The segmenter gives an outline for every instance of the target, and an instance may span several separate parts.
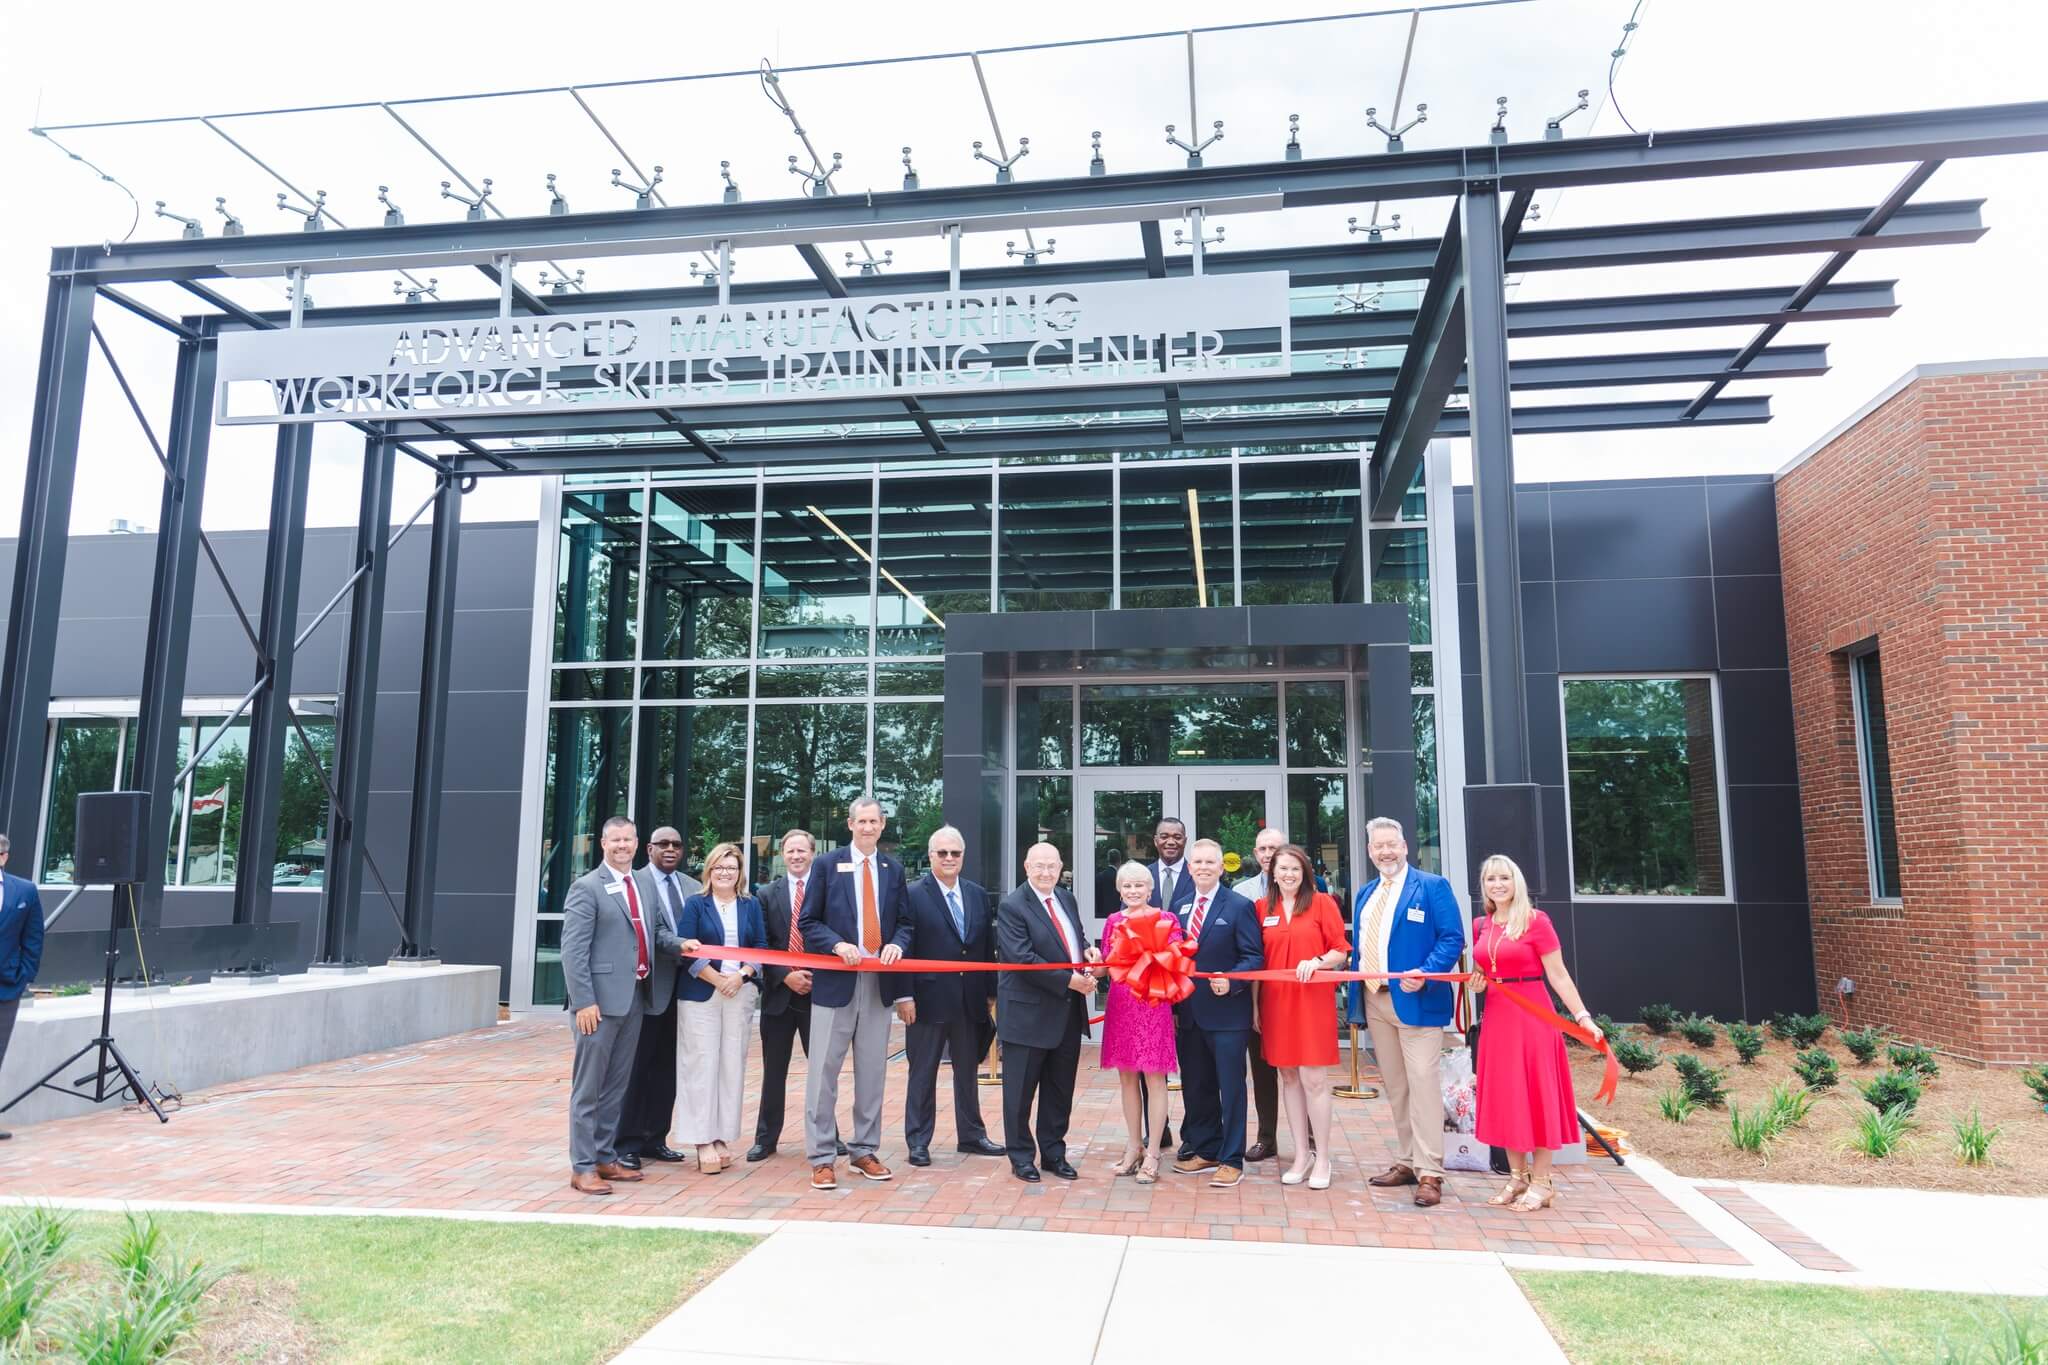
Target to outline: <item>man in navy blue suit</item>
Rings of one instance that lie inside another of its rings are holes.
[[[22,997],[39,971],[44,934],[44,914],[34,882],[4,871],[10,846],[7,835],[0,833],[0,1063],[4,1058]],[[12,1134],[0,1129],[0,1141],[9,1138]]]
[[[1249,982],[1214,979],[1196,982],[1194,993],[1176,1008],[1185,1026],[1177,1034],[1185,1110],[1182,1137],[1193,1153],[1176,1163],[1176,1170],[1189,1174],[1211,1171],[1210,1187],[1230,1188],[1242,1179],[1246,1145],[1246,1059],[1252,1032],[1252,990]],[[1255,971],[1264,965],[1262,932],[1253,902],[1220,884],[1223,853],[1217,840],[1197,839],[1186,855],[1192,893],[1186,914],[1186,935],[1195,941],[1194,965],[1197,972]]]
[[[996,990],[996,972],[920,973],[914,977],[906,1033],[907,1084],[905,1110],[905,1135],[910,1165],[930,1166],[929,1146],[935,1129],[937,1077],[942,1053],[950,1055],[957,1145],[963,1155],[1001,1156],[1007,1149],[989,1139],[979,1108],[978,1066],[983,1028]],[[996,961],[992,916],[984,889],[961,876],[965,841],[959,829],[943,825],[927,839],[931,871],[910,885],[905,895],[914,932],[908,955],[914,959],[965,962]]]
[[[1399,1153],[1392,1167],[1368,1180],[1377,1187],[1417,1186],[1413,1203],[1426,1208],[1440,1204],[1442,1188],[1442,1106],[1439,1071],[1444,1031],[1451,1021],[1455,996],[1451,984],[1411,978],[1396,982],[1368,981],[1351,985],[1363,998],[1363,1013],[1393,1113]],[[1456,968],[1467,941],[1461,912],[1448,880],[1409,865],[1406,838],[1398,821],[1382,817],[1367,822],[1368,852],[1380,878],[1360,890],[1354,908],[1352,969],[1365,972],[1440,973]]]
[[[851,1167],[866,1179],[883,1182],[894,1175],[878,1158],[890,1027],[890,1006],[906,995],[894,974],[821,970],[814,975],[811,1006],[812,1050],[806,1091],[805,1134],[814,1190],[835,1190],[837,1136],[835,1115],[840,1073],[849,1049],[854,1057],[853,1129],[847,1141]],[[848,817],[851,845],[833,852],[814,864],[814,888],[806,898],[798,921],[805,948],[811,953],[836,955],[850,967],[872,957],[888,966],[905,955],[914,931],[905,900],[906,880],[900,862],[876,848],[886,820],[879,802],[865,793],[851,804]],[[909,1000],[898,1012],[908,1023]]]
[[[1150,865],[1154,892],[1151,903],[1167,910],[1184,926],[1188,907],[1192,902],[1194,891],[1185,855],[1187,832],[1184,822],[1179,817],[1165,816],[1156,823],[1153,840],[1157,858]],[[1153,1102],[1147,1082],[1140,1076],[1139,1087],[1144,1124],[1150,1129],[1149,1105]],[[1181,1146],[1176,1154],[1183,1161],[1194,1154],[1183,1127]],[[1114,897],[1104,900],[1098,887],[1098,907],[1105,918],[1116,903]],[[1161,1131],[1162,1151],[1171,1146],[1174,1137],[1170,1125],[1163,1125]],[[1157,1101],[1164,1105],[1167,1098],[1163,1095]],[[1113,893],[1114,878],[1110,884]]]

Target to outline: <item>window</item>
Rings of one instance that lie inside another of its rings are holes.
[[[1900,868],[1887,723],[1880,656],[1875,648],[1853,657],[1850,662],[1863,811],[1873,899],[1881,901],[1897,901],[1901,895]]]
[[[65,719],[57,723],[50,779],[46,832],[40,851],[42,863],[39,880],[47,884],[70,884],[73,879],[73,858],[77,796],[82,792],[113,790],[119,786],[116,775],[123,723],[117,719]]]
[[[1574,678],[1563,681],[1568,813],[1574,891],[1583,896],[1656,897],[1725,897],[1729,894],[1723,823],[1715,693],[1711,677],[1676,678]]]

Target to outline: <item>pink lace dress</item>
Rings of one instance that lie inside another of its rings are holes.
[[[1124,984],[1112,982],[1108,994],[1100,1061],[1102,1068],[1160,1074],[1177,1070],[1174,1011],[1169,1005],[1150,1005],[1138,999]],[[1125,913],[1119,909],[1107,921],[1101,945],[1105,954]],[[1153,912],[1166,914],[1173,927],[1169,938],[1177,941],[1182,935],[1177,917],[1161,910]]]

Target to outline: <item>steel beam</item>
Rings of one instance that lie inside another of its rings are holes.
[[[1465,359],[1463,319],[1464,259],[1463,224],[1454,216],[1445,233],[1385,412],[1377,430],[1369,473],[1368,501],[1372,519],[1392,520],[1432,438]]]
[[[431,533],[423,626],[423,642],[402,939],[399,957],[431,958],[437,876],[438,840],[444,779],[448,705],[455,620],[461,505],[461,481],[448,477],[437,489]]]
[[[930,189],[467,222],[91,246],[72,265],[103,282],[277,274],[295,265],[313,272],[478,266],[507,254],[527,260],[556,254],[585,258],[709,249],[722,240],[739,247],[931,236],[952,222],[980,232],[1177,218],[1191,204],[1231,213],[1457,195],[1473,175],[1490,174],[1506,190],[1708,177],[2048,151],[2048,102],[2029,103],[1394,153]]]
[[[1467,240],[1464,323],[1470,390],[1467,406],[1473,467],[1474,559],[1478,601],[1478,635],[1486,784],[1527,784],[1530,770],[1512,443],[1511,393],[1508,376],[1505,281],[1501,193],[1497,186],[1482,184],[1469,189],[1459,203],[1459,218]]]
[[[268,924],[271,918],[272,892],[270,872],[276,861],[279,810],[288,727],[293,663],[292,647],[300,592],[312,440],[310,430],[278,429],[265,554],[264,585],[257,626],[259,641],[255,672],[256,687],[245,764],[243,812],[234,891],[233,923]]]
[[[0,668],[0,829],[11,837],[10,859],[17,874],[36,879],[43,863],[43,850],[37,846],[42,812],[45,742],[93,315],[94,290],[91,284],[52,275],[48,287],[3,664]]]
[[[155,563],[137,717],[130,737],[128,787],[153,794],[151,824],[144,837],[145,880],[140,889],[137,916],[145,929],[160,925],[170,837],[181,796],[173,789],[179,768],[178,741],[184,730],[184,700],[197,563],[202,541],[201,516],[209,455],[217,354],[214,340],[195,338],[179,343],[174,382],[172,416],[165,456],[166,468],[158,522]]]
[[[344,967],[360,962],[357,937],[363,895],[371,757],[387,575],[394,446],[386,440],[366,441],[354,566],[359,572],[350,607],[349,639],[336,724],[334,779],[338,797],[330,807],[327,844],[327,872],[322,897],[319,966]]]

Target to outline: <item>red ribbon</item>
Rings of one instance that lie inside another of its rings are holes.
[[[1610,1105],[1616,1097],[1619,1075],[1618,1063],[1607,1040],[1574,1020],[1570,1020],[1514,991],[1502,988],[1497,992],[1498,996],[1512,1001],[1515,1005],[1561,1032],[1579,1041],[1604,1057],[1603,1082],[1595,1093],[1595,1099]],[[1493,987],[1501,984],[1482,973],[1473,973],[1475,977],[1487,980]]]
[[[1139,1001],[1150,1007],[1181,1002],[1194,992],[1192,946],[1176,933],[1177,927],[1163,913],[1153,913],[1120,919],[1112,936],[1106,961],[1111,979],[1125,985]]]

